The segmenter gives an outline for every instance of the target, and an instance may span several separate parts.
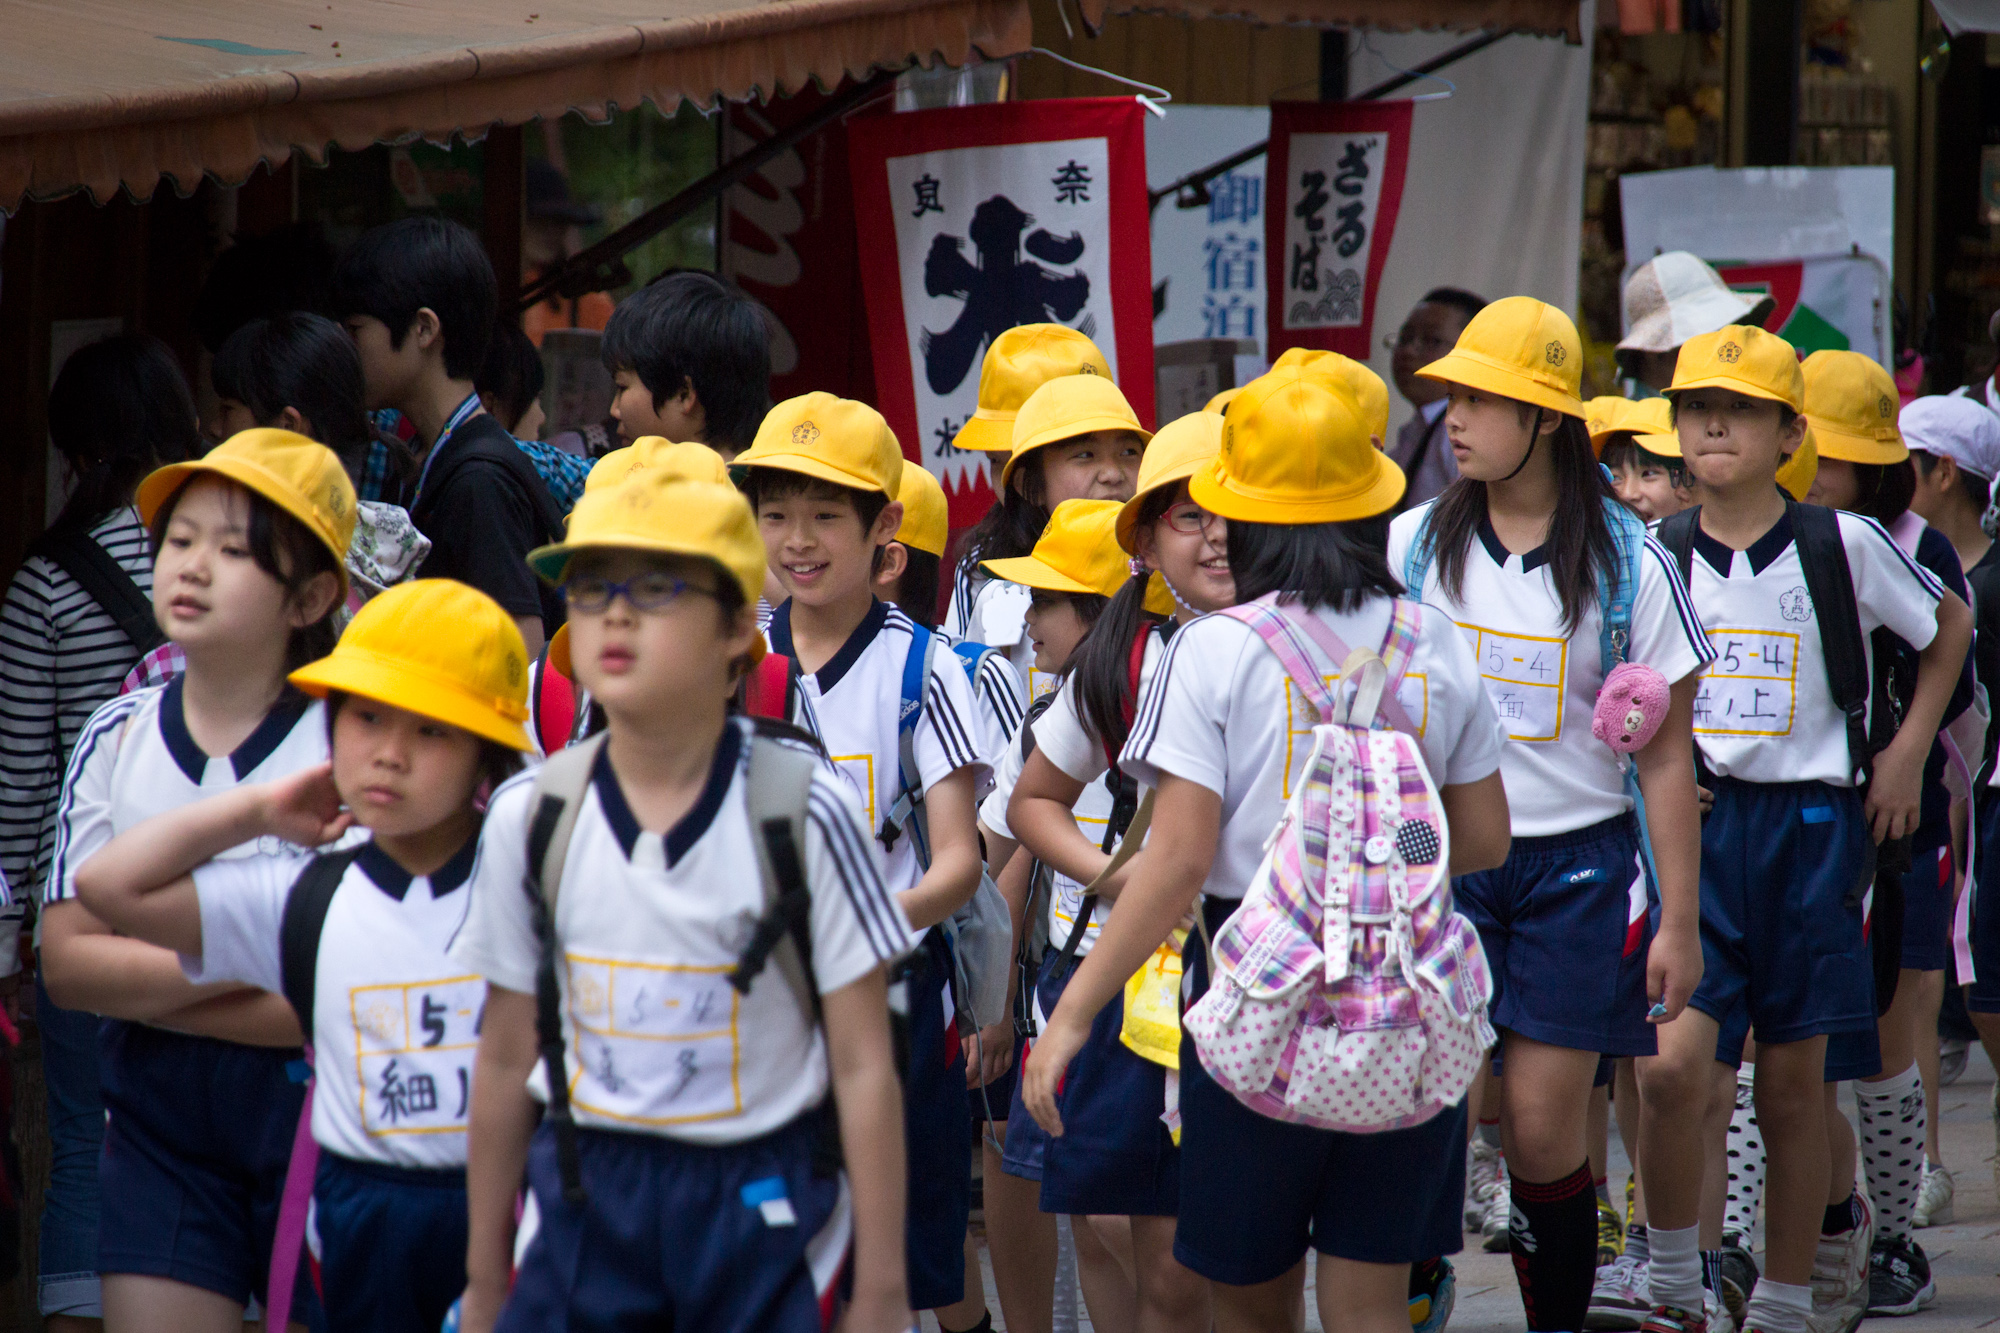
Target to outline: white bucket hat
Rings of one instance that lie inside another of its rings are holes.
[[[1713,267],[1688,251],[1673,251],[1658,256],[1636,269],[1625,283],[1622,294],[1622,316],[1628,333],[1617,345],[1619,351],[1670,353],[1692,338],[1733,324],[1761,325],[1776,306],[1772,297],[1750,298],[1732,291]]]
[[[1901,409],[1898,423],[1908,449],[1954,459],[1959,468],[1990,482],[2000,473],[2000,416],[1969,398],[1960,396],[1925,396],[1913,400]]]

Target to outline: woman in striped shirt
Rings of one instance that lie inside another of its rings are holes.
[[[50,438],[76,481],[70,498],[14,577],[0,606],[0,869],[14,893],[0,920],[0,967],[11,1002],[24,904],[38,899],[54,839],[54,815],[70,747],[95,708],[112,698],[143,649],[70,571],[91,543],[126,575],[144,600],[150,598],[152,551],[131,499],[138,480],[158,466],[202,453],[195,403],[172,353],[156,337],[120,335],[79,349],[67,360],[49,395]],[[97,1159],[104,1120],[98,1088],[95,1015],[57,1009],[38,988],[36,1012],[42,1040],[52,1152],[51,1178],[41,1223],[39,1307],[51,1330],[74,1329],[99,1316],[97,1271]]]

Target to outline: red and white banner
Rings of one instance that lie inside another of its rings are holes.
[[[1376,298],[1394,230],[1404,184],[1412,120],[1411,102],[1279,102],[1272,104],[1267,177],[1266,244],[1269,299],[1267,353],[1273,359],[1292,346],[1334,351],[1365,362],[1369,357]]]
[[[955,529],[976,520],[992,500],[985,456],[953,449],[949,442],[976,407],[980,367],[991,339],[1012,326],[1038,322],[1066,323],[1094,339],[1143,423],[1154,416],[1151,268],[1142,108],[1131,97],[1006,103],[855,118],[848,126],[857,229],[879,407],[910,457],[921,460],[945,485]]]

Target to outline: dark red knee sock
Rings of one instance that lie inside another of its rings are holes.
[[[1588,1310],[1594,1280],[1596,1256],[1596,1205],[1592,1178],[1587,1161],[1570,1174],[1553,1182],[1533,1183],[1510,1173],[1512,1197],[1511,1251],[1530,1331],[1581,1330]]]

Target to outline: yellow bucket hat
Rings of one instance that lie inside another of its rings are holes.
[[[952,441],[956,448],[1004,454],[1012,451],[1014,424],[1019,410],[1036,389],[1049,380],[1064,376],[1093,375],[1111,379],[1109,364],[1092,340],[1074,329],[1054,323],[1035,323],[1010,328],[993,340],[983,358],[976,411]]]
[[[1128,559],[1116,540],[1115,526],[1122,504],[1111,500],[1069,500],[1058,505],[1029,557],[983,561],[983,566],[997,578],[1033,589],[1063,593],[1114,596],[1132,575]]]
[[[1116,526],[1117,541],[1122,549],[1134,554],[1133,536],[1145,497],[1151,492],[1189,480],[1215,458],[1221,449],[1224,416],[1206,410],[1186,415],[1161,428],[1142,457],[1134,496],[1122,505]]]
[[[524,642],[512,618],[486,594],[452,579],[420,579],[392,586],[360,607],[330,654],[291,673],[288,680],[306,694],[322,698],[335,691],[357,695],[439,721],[516,750],[533,748],[523,724],[527,719],[528,661]]]
[[[1243,385],[1216,392],[1203,406],[1202,411],[1219,415],[1225,412],[1227,407],[1242,391]]]
[[[1816,436],[1821,456],[1863,464],[1892,464],[1905,460],[1909,453],[1898,427],[1899,395],[1892,376],[1870,357],[1853,351],[1823,350],[1811,353],[1802,364],[1805,413]]]
[[[906,460],[897,497],[903,507],[903,518],[895,539],[910,548],[927,552],[942,559],[948,540],[948,501],[940,484],[926,467]]]
[[[337,456],[324,445],[296,432],[271,428],[255,428],[237,433],[199,459],[167,465],[148,474],[137,487],[134,499],[143,523],[150,526],[159,509],[194,475],[205,472],[231,480],[268,500],[302,523],[336,558],[343,598],[348,588],[344,560],[356,526],[356,492]]]
[[[1585,420],[1594,454],[1601,456],[1610,436],[1620,433],[1632,433],[1640,447],[1655,453],[1679,456],[1678,438],[1674,431],[1671,406],[1666,399],[1657,397],[1634,401],[1614,394],[1591,399],[1587,405]],[[1648,442],[1662,436],[1672,437],[1675,445],[1670,452]]]
[[[1268,373],[1247,386],[1226,412],[1219,454],[1189,480],[1191,498],[1207,510],[1232,521],[1295,525],[1363,519],[1388,511],[1401,497],[1407,485],[1402,470],[1370,441],[1358,407],[1343,385],[1327,377],[1293,367]]]
[[[1022,459],[1036,449],[1097,431],[1130,431],[1145,441],[1151,439],[1123,394],[1110,379],[1095,375],[1068,375],[1047,381],[1033,392],[1021,408],[1014,423],[1012,450],[1000,479],[1004,488]]]
[[[899,492],[904,460],[898,440],[882,415],[866,404],[824,392],[814,392],[780,402],[767,414],[750,447],[730,463],[730,475],[742,479],[749,469],[761,467],[794,472],[849,489],[879,492],[893,499]]]
[[[1582,367],[1581,343],[1573,321],[1560,309],[1531,297],[1515,296],[1491,302],[1467,323],[1453,351],[1415,372],[1424,378],[1458,384],[1582,418],[1587,415],[1580,396]]]
[[[1287,350],[1272,364],[1273,371],[1297,365],[1311,372],[1328,375],[1344,385],[1354,399],[1371,436],[1379,440],[1387,440],[1390,402],[1387,386],[1377,374],[1364,364],[1337,353],[1295,347]]]
[[[1753,326],[1731,325],[1710,333],[1695,336],[1683,344],[1678,355],[1673,381],[1667,392],[1673,394],[1696,388],[1726,388],[1754,397],[1776,401],[1799,413],[1804,413],[1804,378],[1793,346],[1779,336]]]
[[[604,454],[590,470],[585,483],[585,492],[621,482],[637,471],[660,469],[691,479],[726,485],[730,483],[728,466],[714,448],[697,442],[672,442],[660,436],[643,436],[631,444]]]
[[[700,558],[716,563],[739,586],[746,604],[754,605],[762,592],[766,570],[766,552],[747,499],[732,487],[655,470],[637,472],[622,482],[585,493],[572,511],[566,541],[536,549],[527,555],[530,567],[551,585],[561,583],[571,558],[583,550],[616,549]]]

